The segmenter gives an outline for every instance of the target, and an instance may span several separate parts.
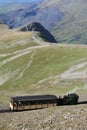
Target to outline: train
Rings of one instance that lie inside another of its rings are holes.
[[[19,96],[11,97],[10,102],[10,103],[9,107],[11,111],[14,111],[27,110],[40,109],[50,107],[56,106],[67,105],[73,105],[78,103],[79,96],[75,93],[71,93],[71,94],[64,95],[63,97],[54,95],[35,95],[23,96]]]

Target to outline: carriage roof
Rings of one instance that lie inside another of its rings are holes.
[[[35,95],[31,96],[21,96],[11,97],[11,99],[13,102],[24,101],[28,101],[41,100],[49,100],[56,99],[58,98],[54,95]]]

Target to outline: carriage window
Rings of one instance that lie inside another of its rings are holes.
[[[41,104],[47,104],[47,101],[43,100],[42,99]]]
[[[31,101],[31,105],[35,105],[35,101]]]
[[[24,104],[25,105],[30,105],[30,102],[29,101],[25,101]]]
[[[17,105],[22,106],[22,103],[20,102],[17,103],[19,104]]]

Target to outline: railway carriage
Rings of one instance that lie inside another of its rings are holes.
[[[19,110],[27,110],[36,109],[45,108],[53,106],[57,106],[57,102],[58,98],[54,95],[35,95],[37,96],[33,95],[35,96],[23,96],[11,97],[10,104],[10,110],[14,111]]]

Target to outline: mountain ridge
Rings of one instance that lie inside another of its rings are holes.
[[[4,4],[17,3],[21,3],[34,2],[38,2],[43,0],[2,0],[4,1],[1,0],[0,3],[0,4],[4,5]]]
[[[0,16],[2,20],[6,23],[11,27],[13,28],[15,27],[19,27],[19,26],[33,22],[39,22],[43,25],[48,29],[51,29],[57,22],[61,20],[64,14],[55,6],[52,7],[52,5],[50,8],[46,6],[46,7],[45,9],[43,5],[44,1],[40,2],[36,2],[28,3],[27,2],[28,6],[24,5],[25,7],[24,9],[23,6],[18,9],[16,9],[3,16],[3,15]],[[12,5],[13,7],[15,6],[13,5]],[[46,20],[45,18],[46,16]],[[50,20],[50,24],[49,22]]]
[[[22,31],[26,32],[29,31],[36,31],[40,33],[40,37],[41,37],[47,41],[50,42],[56,43],[57,42],[50,32],[41,25],[41,24],[37,22],[33,22],[29,24],[20,28],[19,30]]]

